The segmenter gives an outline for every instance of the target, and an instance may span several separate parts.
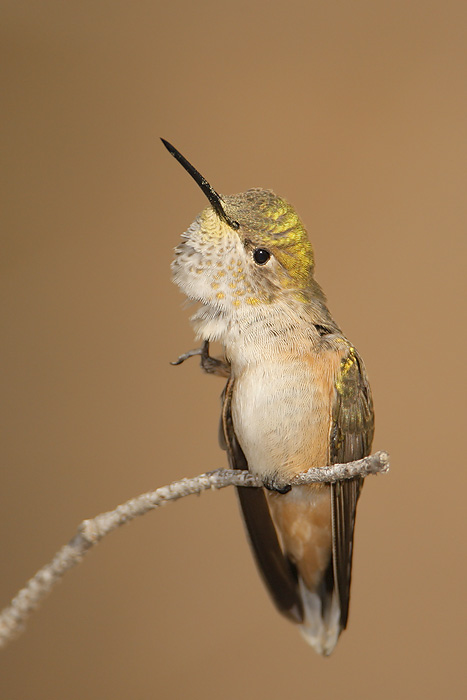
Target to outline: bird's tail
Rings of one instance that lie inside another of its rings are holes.
[[[326,656],[332,652],[343,628],[346,615],[342,614],[342,601],[339,595],[334,563],[332,509],[331,504],[331,489],[328,485],[312,486],[294,488],[287,494],[268,494],[269,505],[281,542],[284,553],[294,567],[296,573],[297,589],[302,605],[302,617],[299,623],[301,633],[309,644],[319,653]]]
[[[310,591],[300,577],[299,588],[303,604],[304,620],[300,626],[300,630],[305,640],[313,647],[315,651],[324,656],[330,655],[336,646],[340,634],[342,630],[339,597],[335,589],[328,595],[321,596],[317,591]]]

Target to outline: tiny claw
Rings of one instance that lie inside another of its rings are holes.
[[[203,347],[191,350],[179,356],[177,360],[170,363],[171,365],[176,366],[181,364],[191,357],[200,356],[201,360],[201,367],[206,373],[224,377],[230,377],[230,368],[227,362],[210,356],[209,353],[209,341],[204,341],[202,346]]]
[[[199,355],[202,355],[203,351],[203,348],[198,348],[193,350],[192,350],[185,353],[179,356],[177,360],[169,363],[173,366],[176,366],[181,364],[191,357]]]
[[[290,484],[280,485],[279,484],[274,477],[272,479],[268,479],[263,482],[264,487],[268,490],[280,494],[285,494],[291,491],[292,487]]]

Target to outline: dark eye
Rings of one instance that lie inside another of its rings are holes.
[[[255,261],[258,265],[263,265],[268,262],[271,256],[270,252],[266,249],[260,248],[256,248],[253,253],[253,257]]]

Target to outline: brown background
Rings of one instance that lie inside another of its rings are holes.
[[[220,192],[233,193],[254,186],[270,187],[293,202],[308,227],[316,251],[317,276],[327,292],[332,312],[366,359],[377,407],[376,447],[391,451],[391,475],[368,480],[359,506],[350,625],[331,659],[319,658],[274,610],[258,577],[244,537],[233,489],[184,500],[115,532],[61,583],[31,620],[26,631],[0,657],[0,698],[13,699],[182,698],[461,698],[465,666],[465,418],[465,325],[466,53],[467,5],[463,2],[417,1],[161,2],[3,2],[0,42],[6,74],[5,139],[1,273],[2,350],[1,601],[5,602],[71,536],[80,521],[143,491],[226,464],[216,439],[221,380],[202,376],[195,361],[174,369],[168,362],[195,344],[181,296],[169,279],[172,248],[206,200],[157,139],[163,135],[180,148]]]

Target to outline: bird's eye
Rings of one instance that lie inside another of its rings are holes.
[[[254,261],[259,265],[263,265],[267,263],[271,256],[270,252],[266,249],[262,248],[258,248],[254,250],[253,255]]]

